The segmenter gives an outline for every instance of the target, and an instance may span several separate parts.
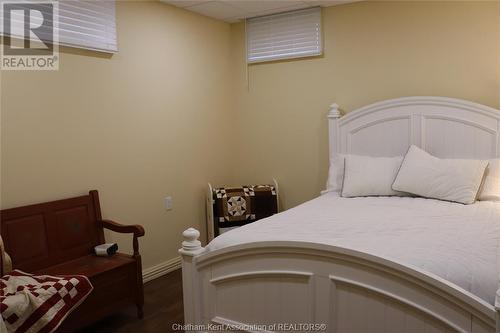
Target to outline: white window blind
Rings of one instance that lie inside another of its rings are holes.
[[[75,0],[61,0],[59,3],[59,36],[60,44],[63,45],[108,52],[117,52],[116,18],[115,17],[115,0],[95,0],[91,1]]]
[[[58,10],[53,14],[56,21],[57,32],[60,45],[94,50],[111,53],[117,52],[117,40],[115,10],[115,0],[61,0],[53,2],[58,4]],[[11,27],[11,37],[23,38],[23,29],[24,17],[14,12],[11,18],[12,22]],[[14,0],[0,0],[0,4],[2,4],[2,13],[4,3],[14,3],[18,1]],[[32,0],[28,2],[42,3],[51,1],[36,0]],[[3,23],[0,28],[3,36]]]
[[[251,63],[283,59],[304,57],[318,55],[322,54],[321,17],[321,7],[315,7],[301,10],[248,19],[246,23],[247,51],[247,62]]]

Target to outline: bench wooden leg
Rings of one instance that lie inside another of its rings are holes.
[[[144,290],[143,286],[142,269],[142,263],[141,256],[137,254],[134,255],[137,261],[137,293],[136,295],[137,315],[139,319],[143,319],[144,315],[144,309],[143,311],[144,301]]]
[[[137,304],[137,315],[139,319],[143,319],[144,316],[143,305],[141,305]]]

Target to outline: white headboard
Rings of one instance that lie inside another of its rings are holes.
[[[500,129],[500,111],[486,106],[462,100],[442,97],[405,97],[375,103],[341,116],[338,104],[332,104],[329,116],[329,139],[330,159],[339,153],[346,154],[354,154],[374,156],[403,156],[411,144],[417,145],[433,155],[443,158],[468,158],[485,159],[499,157],[500,153],[499,133]]]

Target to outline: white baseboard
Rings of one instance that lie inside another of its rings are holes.
[[[181,268],[181,257],[179,256],[166,261],[157,265],[147,268],[142,271],[143,278],[143,282],[145,283],[154,279],[158,278],[171,272],[177,269]]]

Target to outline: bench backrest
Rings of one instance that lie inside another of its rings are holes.
[[[14,268],[29,272],[35,271],[87,255],[92,254],[94,246],[104,243],[104,235],[102,227],[98,191],[90,191],[88,195],[61,200],[2,210],[0,212],[0,233],[4,241],[6,251],[11,255]]]

